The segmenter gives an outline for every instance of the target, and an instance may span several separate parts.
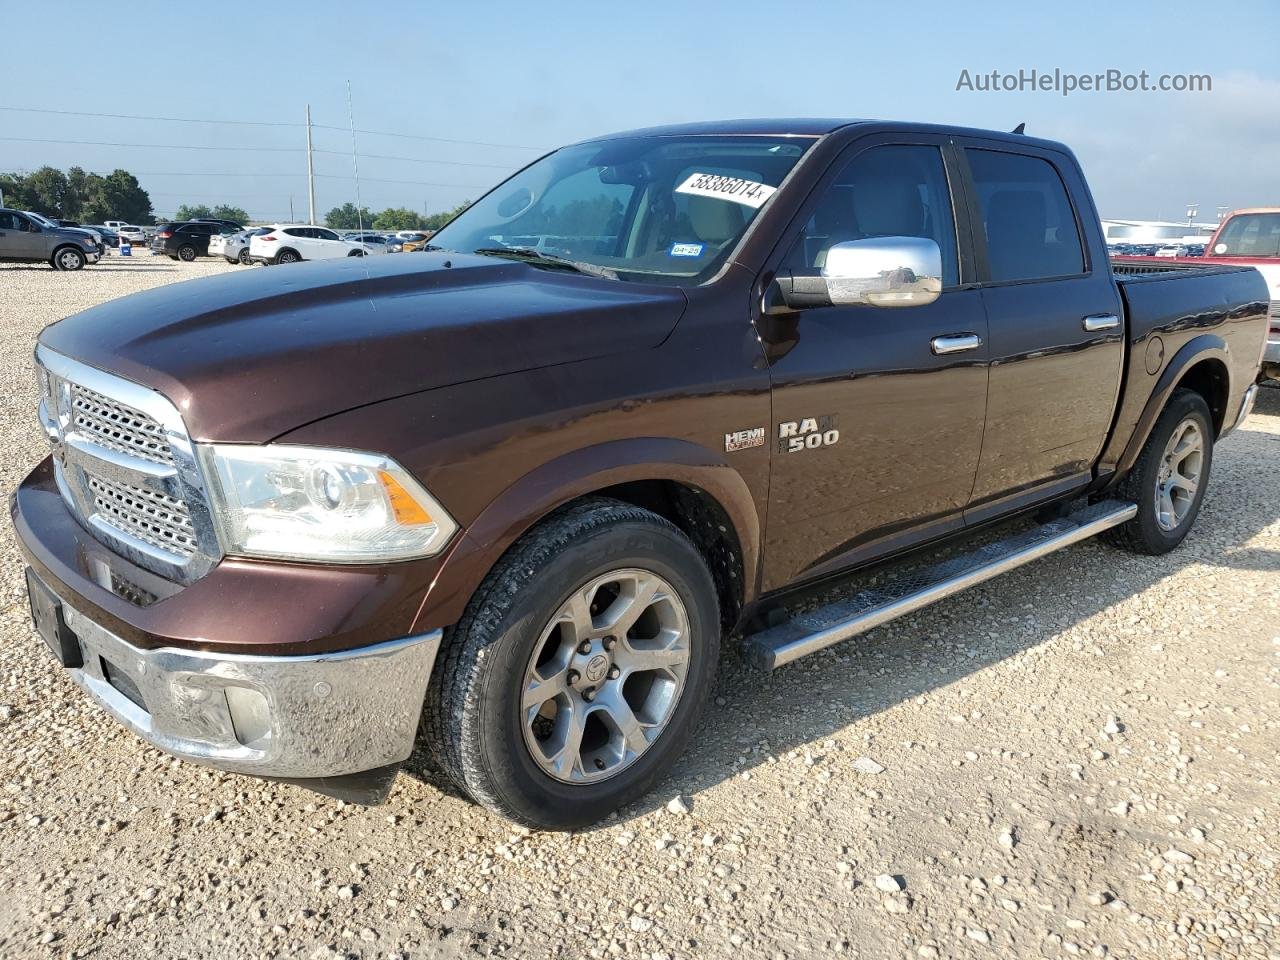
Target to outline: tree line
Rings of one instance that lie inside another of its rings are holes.
[[[374,213],[366,207],[357,208],[355,204],[349,202],[330,210],[325,216],[325,225],[336,230],[354,230],[364,228],[381,231],[418,230],[433,231],[438,229],[468,206],[471,201],[465,201],[454,209],[425,216],[407,208],[390,208]]]
[[[14,209],[29,210],[51,218],[66,219],[84,223],[101,223],[108,219],[117,219],[140,225],[155,223],[151,200],[134,175],[123,169],[117,169],[106,175],[90,173],[79,167],[72,167],[66,172],[50,166],[44,166],[29,174],[0,174],[0,185],[4,206]]]
[[[29,174],[0,174],[0,191],[3,195],[3,205],[9,208],[32,211],[48,217],[92,224],[114,219],[138,225],[153,225],[157,221],[150,197],[133,174],[121,168],[104,175],[87,172],[81,167],[72,167],[66,172],[50,166],[44,166]],[[331,228],[345,230],[364,228],[382,231],[409,230],[436,230],[468,206],[469,200],[454,209],[427,215],[405,208],[388,208],[376,213],[349,203],[333,208],[325,217],[325,224]],[[243,208],[231,205],[184,204],[176,210],[174,220],[217,218],[247,224],[251,218]]]

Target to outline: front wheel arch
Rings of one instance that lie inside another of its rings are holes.
[[[706,447],[684,440],[651,437],[612,441],[576,450],[536,467],[507,488],[469,523],[462,539],[453,546],[424,598],[414,630],[424,630],[456,623],[473,591],[520,537],[552,513],[578,500],[603,495],[650,509],[674,523],[690,536],[702,551],[721,589],[720,598],[731,597],[731,606],[723,614],[734,616],[756,597],[759,569],[761,527],[752,492],[741,475]],[[684,491],[685,504],[701,503],[706,509],[692,507],[674,515],[658,506],[658,492]],[[710,537],[706,524],[727,528],[719,540]]]

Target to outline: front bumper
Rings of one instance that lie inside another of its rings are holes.
[[[135,647],[63,602],[65,624],[79,642],[83,665],[67,669],[71,677],[108,712],[138,736],[170,754],[232,772],[290,779],[339,777],[402,762],[412,751],[424,697],[441,637],[441,630],[347,652],[295,657],[241,656],[166,648],[148,650]]]
[[[60,602],[72,646],[83,655],[68,660],[67,673],[113,716],[142,738],[173,755],[234,772],[299,781],[331,793],[319,783],[392,767],[410,756],[442,632],[415,627],[425,585],[435,577],[436,565],[414,562],[378,566],[324,567],[226,558],[196,582],[183,587],[143,569],[101,544],[71,516],[57,489],[48,458],[21,483],[11,502],[11,516],[22,553],[36,576]]]

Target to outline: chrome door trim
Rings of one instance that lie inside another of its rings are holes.
[[[1088,332],[1097,332],[1107,330],[1114,329],[1120,326],[1120,319],[1117,315],[1111,314],[1096,314],[1084,317],[1082,323],[1084,330]]]
[[[980,336],[974,333],[961,333],[934,337],[930,342],[932,353],[936,355],[945,355],[970,351],[978,349],[982,344],[982,340]]]

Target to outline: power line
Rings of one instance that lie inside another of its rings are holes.
[[[31,143],[106,146],[154,149],[176,149],[244,152],[273,152],[296,153],[304,152],[301,148],[228,146],[176,144],[134,143],[76,140],[46,139],[12,137],[0,137],[0,141]]]
[[[276,172],[250,173],[235,171],[206,171],[202,172],[184,171],[138,171],[133,174],[137,177],[244,177],[250,178],[279,177],[294,179],[305,179],[306,173],[280,173]],[[362,182],[431,187],[486,190],[494,184],[471,184],[361,177]],[[315,173],[317,179],[345,180],[349,181],[353,178],[348,174],[339,175]],[[24,175],[34,172],[29,168],[19,168],[13,172]]]
[[[192,123],[219,124],[246,126],[291,127],[302,127],[302,123],[278,121],[257,121],[206,119],[88,112],[5,106],[0,106],[1,111],[99,118]]]
[[[305,127],[305,123],[285,121],[259,121],[139,115],[60,110],[7,106],[0,106],[0,111],[110,119],[118,119],[199,124],[296,128]],[[523,145],[446,138],[397,132],[356,129],[358,134],[389,137],[442,143],[535,151],[541,151],[545,148]],[[314,124],[314,128],[348,132],[348,128],[332,125]]]
[[[456,161],[448,161],[411,157],[371,154],[360,154],[364,158],[432,164],[455,166],[492,168],[496,169],[509,170],[513,168],[514,164],[492,164]],[[330,150],[316,149],[314,153],[345,156],[345,152]]]
[[[546,148],[523,145],[445,138],[396,132],[366,130],[357,128],[356,132],[363,135],[369,135],[461,145],[468,145],[534,151],[542,151]],[[321,129],[336,130],[346,132],[346,128],[336,126],[316,123],[314,128]]]

